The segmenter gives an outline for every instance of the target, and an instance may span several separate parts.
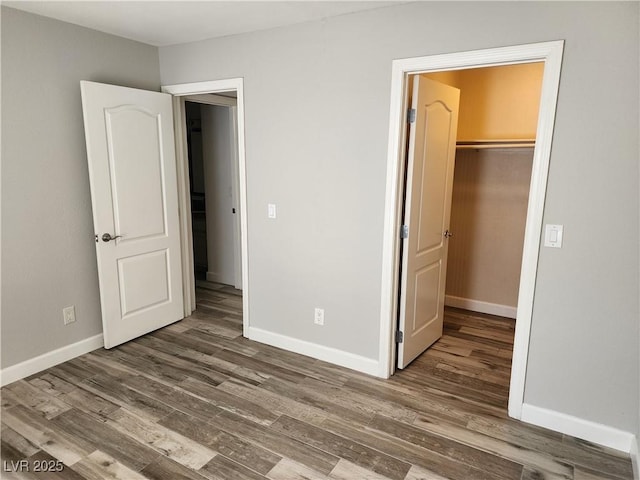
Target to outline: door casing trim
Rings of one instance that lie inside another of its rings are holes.
[[[183,290],[185,302],[185,316],[190,315],[195,309],[195,291],[193,253],[193,236],[191,226],[191,211],[189,185],[188,159],[186,157],[186,129],[183,111],[184,97],[192,95],[208,94],[235,91],[236,95],[237,160],[238,176],[238,191],[240,215],[240,231],[243,313],[243,335],[247,337],[249,326],[249,294],[247,220],[247,193],[245,147],[244,91],[243,78],[233,78],[227,79],[162,86],[160,90],[173,96],[174,116],[174,126],[176,146],[176,158],[178,173],[178,197],[180,213],[181,251],[183,278]]]
[[[404,153],[403,142],[406,132],[407,86],[408,76],[412,74],[537,62],[545,62],[543,78],[526,221],[510,385],[508,414],[520,420],[522,413],[528,353],[543,215],[564,42],[564,40],[394,60],[392,66],[389,133],[383,239],[381,305],[379,359],[380,377],[387,378],[394,373],[396,360],[395,335],[398,306],[400,235],[401,213],[404,194],[401,183],[404,173]]]

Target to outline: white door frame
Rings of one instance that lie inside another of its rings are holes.
[[[564,41],[560,40],[549,42],[394,60],[392,66],[391,99],[383,243],[379,364],[381,377],[387,378],[395,372],[396,352],[395,335],[397,320],[399,277],[399,256],[401,215],[404,192],[402,186],[405,153],[403,141],[406,133],[407,89],[408,76],[412,74],[537,62],[545,62],[543,77],[524,240],[509,396],[509,415],[520,420],[522,411],[537,267],[549,164]]]
[[[247,337],[249,324],[249,309],[248,262],[246,174],[244,112],[244,94],[242,77],[230,79],[163,86],[161,90],[174,96],[174,127],[176,138],[176,155],[178,174],[178,189],[180,216],[181,244],[185,316],[189,315],[196,309],[193,255],[193,236],[191,222],[191,212],[188,163],[186,140],[186,127],[184,115],[184,97],[233,91],[236,92],[236,109],[238,188],[240,216],[240,232],[243,311],[243,335]],[[201,97],[195,101],[203,102],[206,97]]]

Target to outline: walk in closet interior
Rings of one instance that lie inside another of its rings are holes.
[[[480,312],[515,318],[522,257],[522,253],[543,70],[543,63],[523,64],[424,74],[429,78],[460,89],[460,104],[450,229],[454,234],[449,245],[446,292],[446,305]]]

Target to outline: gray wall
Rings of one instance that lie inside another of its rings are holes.
[[[541,249],[536,290],[525,402],[633,432],[638,429],[638,263],[638,57],[638,3],[429,2],[408,4],[301,25],[160,49],[162,84],[169,84],[235,77],[245,77],[246,149],[248,191],[250,311],[252,326],[373,358],[378,356],[383,215],[389,116],[391,59],[560,39],[566,40],[544,222],[565,224],[564,249]],[[325,327],[313,326],[313,307],[326,308]],[[278,219],[266,219],[266,203],[277,203]]]
[[[2,239],[2,349],[1,366],[5,368],[44,353],[98,334],[102,331],[91,207],[79,83],[81,79],[155,90],[159,89],[159,68],[157,48],[50,19],[3,7],[1,31],[2,77]],[[77,323],[64,327],[62,317],[62,308],[72,304],[76,306]]]

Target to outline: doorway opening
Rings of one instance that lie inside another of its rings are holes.
[[[421,108],[428,95],[431,102],[421,122],[420,112],[408,116],[404,220],[409,237],[402,244],[398,330],[403,332],[403,342],[398,344],[398,369],[410,366],[435,383],[444,379],[439,388],[458,392],[489,405],[506,408],[507,402],[528,200],[544,63],[528,63],[409,75],[408,104]],[[437,150],[438,145],[433,138],[436,133],[439,103],[447,100],[450,88],[460,101],[449,106],[457,115],[457,133],[448,132],[453,136],[448,158],[437,159],[434,154],[420,151],[418,128],[425,129],[425,149]],[[438,204],[443,198],[447,205],[440,211],[435,211],[426,204]],[[446,185],[439,195],[434,181]],[[436,234],[427,236],[423,232],[432,228]],[[439,295],[425,295],[428,290],[436,290]],[[447,178],[438,179],[439,172],[447,173]]]
[[[445,305],[515,319],[516,315],[525,229],[544,65],[541,61],[520,64],[459,70],[424,74],[428,78],[459,88],[461,92],[451,212],[450,229],[456,234],[449,243]]]
[[[194,276],[196,281],[206,281],[235,287],[238,291],[242,289],[241,272],[241,261],[237,166],[237,138],[235,125],[235,92],[226,95],[208,95],[206,99],[209,103],[203,103],[202,96],[185,98],[186,139],[188,155],[190,196],[194,265]]]
[[[385,219],[385,234],[383,250],[383,265],[381,315],[380,360],[381,376],[387,377],[394,373],[396,361],[396,320],[398,316],[398,294],[400,290],[400,278],[399,274],[401,239],[397,233],[401,231],[404,203],[404,155],[407,127],[405,121],[408,104],[409,75],[539,62],[544,63],[544,69],[531,172],[518,296],[514,346],[509,393],[509,416],[521,418],[534,291],[544,203],[563,46],[563,41],[534,44],[399,60],[393,61],[390,128]]]
[[[242,332],[245,337],[249,323],[247,273],[248,269],[246,179],[244,140],[244,100],[243,79],[233,79],[166,86],[161,90],[174,96],[174,127],[176,131],[176,143],[183,279],[184,315],[189,317],[196,309],[196,285],[198,281],[208,282],[216,289],[222,289],[235,294],[242,292],[241,307]]]

